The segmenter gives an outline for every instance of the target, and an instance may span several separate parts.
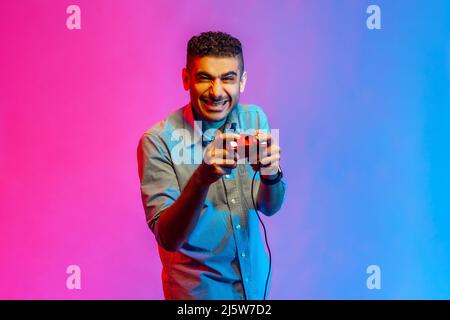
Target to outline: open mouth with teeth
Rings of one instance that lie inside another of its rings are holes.
[[[216,112],[220,112],[226,109],[229,105],[229,100],[227,99],[222,100],[218,101],[215,101],[207,99],[201,99],[202,104],[203,104],[208,111]]]

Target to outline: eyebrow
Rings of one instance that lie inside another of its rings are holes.
[[[214,76],[213,76],[207,72],[203,71],[199,71],[201,72],[197,72],[196,75],[197,77],[202,76],[206,76],[210,78],[214,78]],[[238,74],[234,71],[230,71],[221,75],[220,78],[226,77],[229,76],[238,76]]]

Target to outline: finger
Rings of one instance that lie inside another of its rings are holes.
[[[218,135],[215,140],[222,141],[230,141],[239,139],[240,135],[236,133],[222,133]]]
[[[267,144],[263,145],[260,145],[259,150],[259,158],[262,159],[267,157],[271,155],[271,148],[267,146]]]
[[[279,146],[274,144],[275,145],[271,145],[264,147],[261,148],[261,157],[259,158],[262,158],[274,155],[281,155],[281,150]]]
[[[272,137],[273,136],[269,133],[260,133],[256,134],[256,136],[257,137],[259,141],[266,141],[271,139]]]
[[[279,154],[275,154],[268,157],[263,158],[260,162],[262,167],[269,166],[274,163],[278,163],[280,159],[280,155]]]
[[[260,174],[265,176],[269,176],[277,174],[279,167],[277,166],[271,166],[269,167],[265,167],[261,168]]]
[[[219,149],[215,149],[215,152],[214,157],[216,158],[229,159],[233,159],[237,160],[238,158],[237,152],[233,150]]]
[[[223,168],[236,168],[238,162],[233,159],[216,159],[215,161],[215,165],[216,165]]]

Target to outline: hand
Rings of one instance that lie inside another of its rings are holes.
[[[238,156],[237,152],[226,148],[230,141],[237,140],[240,135],[233,133],[221,133],[207,147],[204,154],[204,158],[202,163],[196,171],[201,182],[210,185],[226,174],[230,174],[232,169],[236,168],[237,164]]]
[[[279,168],[279,163],[281,154],[281,150],[279,145],[273,143],[271,133],[259,133],[257,130],[257,138],[259,142],[259,155],[260,159],[259,163],[260,173],[262,177],[269,180],[277,177]],[[258,165],[252,165],[253,169],[257,171]]]

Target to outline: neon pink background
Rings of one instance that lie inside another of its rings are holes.
[[[204,30],[223,30],[242,39],[249,80],[241,101],[262,105],[273,128],[279,128],[288,192],[284,208],[267,222],[274,263],[271,298],[450,298],[450,245],[448,149],[441,148],[449,131],[449,2],[376,1],[383,8],[383,30],[370,32],[365,26],[369,1],[221,1],[201,0],[179,1],[122,1],[100,0],[76,1],[25,0],[0,2],[0,13],[0,298],[13,299],[157,299],[162,298],[159,258],[153,236],[146,225],[139,190],[136,155],[137,140],[146,129],[189,100],[182,87],[181,75],[188,38]],[[377,263],[383,271],[383,291],[369,291],[366,287],[366,266]],[[81,290],[66,290],[66,267],[72,263],[81,266]],[[66,29],[66,8],[73,3],[81,7],[82,30]]]

